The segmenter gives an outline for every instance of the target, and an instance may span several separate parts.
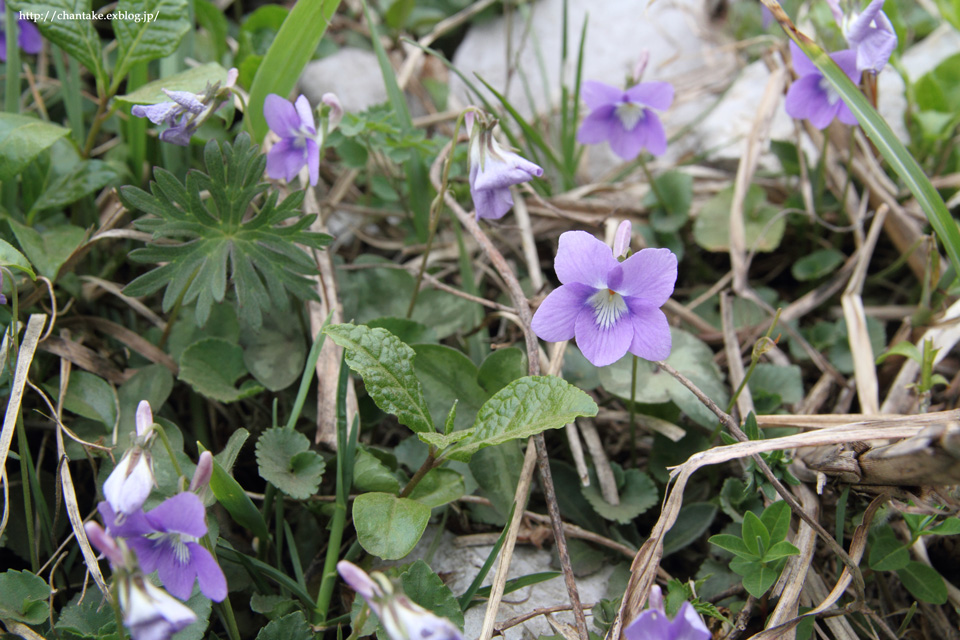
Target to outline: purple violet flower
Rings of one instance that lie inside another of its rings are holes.
[[[662,155],[666,150],[666,135],[659,117],[652,109],[663,110],[671,106],[674,96],[674,90],[671,84],[663,82],[640,83],[626,90],[595,81],[583,82],[581,94],[591,112],[583,121],[577,135],[578,142],[585,144],[597,144],[607,141],[614,152],[624,160],[631,160],[637,157],[642,150],[647,149],[654,156]]]
[[[131,514],[122,523],[117,523],[111,506],[103,501],[97,507],[105,522],[115,524],[107,526],[113,535],[123,537],[136,554],[141,567],[146,574],[156,570],[162,583],[171,594],[183,600],[190,598],[195,580],[199,583],[201,592],[213,601],[220,602],[227,596],[227,584],[223,572],[210,552],[198,543],[198,539],[207,533],[204,504],[196,494],[188,491],[169,498],[150,511]]]
[[[198,127],[200,121],[196,118],[207,108],[204,103],[205,95],[182,91],[171,91],[161,89],[172,101],[158,103],[153,105],[136,105],[132,107],[131,114],[137,117],[146,117],[156,125],[169,125],[160,135],[160,140],[181,146],[188,146],[191,137]]]
[[[128,627],[133,640],[167,640],[175,633],[197,620],[196,614],[189,608],[146,580],[124,545],[113,538],[96,522],[86,522],[84,528],[88,539],[110,562],[114,572],[114,577],[118,581],[119,601],[123,614],[124,625]]]
[[[542,168],[511,151],[506,150],[498,143],[493,134],[496,120],[488,120],[484,115],[471,110],[465,114],[465,120],[470,140],[469,155],[470,189],[476,212],[476,218],[498,219],[503,217],[513,205],[513,198],[509,187],[542,176],[543,172]]]
[[[142,575],[135,574],[120,583],[119,596],[120,605],[123,612],[124,625],[128,627],[132,640],[167,640],[175,633],[185,628],[197,620],[196,614],[189,608],[161,589],[153,585]]]
[[[304,165],[308,166],[310,185],[315,186],[319,180],[320,142],[312,110],[306,96],[300,95],[294,104],[276,94],[271,94],[266,97],[264,104],[264,116],[271,130],[282,138],[270,150],[267,155],[267,173],[271,178],[292,181]]]
[[[152,428],[153,420],[151,408],[147,401],[140,401],[136,414],[136,423],[137,435],[133,444],[124,454],[103,485],[103,493],[112,510],[121,521],[125,517],[139,511],[156,483],[152,466],[152,458],[149,447],[153,434]],[[108,525],[115,521],[112,519],[107,521]]]
[[[532,323],[533,331],[544,340],[554,342],[576,338],[577,344],[584,356],[595,366],[605,366],[617,361],[628,352],[651,361],[665,360],[671,352],[671,335],[666,317],[660,308],[673,292],[677,276],[677,257],[668,249],[643,249],[619,263],[607,245],[584,231],[570,231],[561,234],[554,268],[562,285],[547,296],[534,315]]]
[[[856,51],[856,67],[859,72],[869,71],[877,74],[884,68],[898,43],[898,39],[892,24],[882,9],[885,0],[872,0],[862,13],[852,12],[848,15],[844,14],[839,5],[839,0],[828,0],[835,18],[851,48]]]
[[[397,593],[388,579],[383,574],[376,572],[370,575],[348,561],[340,561],[337,565],[338,571],[347,584],[365,599],[382,624],[389,637],[393,640],[463,640],[462,632],[449,620],[439,617],[415,603],[402,593]]]
[[[42,48],[42,38],[38,29],[33,23],[27,20],[17,20],[18,30],[17,42],[20,49],[29,54],[38,54]],[[5,4],[4,0],[0,0],[0,62],[6,62],[6,38],[4,25],[5,15]]]
[[[787,114],[796,119],[807,119],[815,128],[824,129],[836,118],[847,125],[857,125],[858,121],[831,84],[795,43],[791,41],[790,48],[794,69],[799,77],[790,87],[785,100],[785,107]],[[830,56],[855,84],[859,84],[861,75],[856,66],[856,53],[850,49],[834,53]]]
[[[648,601],[649,607],[624,630],[624,634],[627,640],[710,640],[712,636],[703,621],[689,602],[684,602],[672,622],[668,617],[663,606],[662,593],[659,586],[655,585],[651,589],[651,593]]]

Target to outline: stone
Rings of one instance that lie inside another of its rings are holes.
[[[303,94],[315,105],[319,103],[323,94],[331,92],[337,95],[345,111],[350,112],[359,112],[386,101],[387,95],[377,58],[374,53],[359,48],[345,47],[335,53],[322,59],[310,62],[305,69],[299,81],[299,91]]]

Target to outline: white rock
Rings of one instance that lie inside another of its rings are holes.
[[[358,112],[387,100],[386,90],[375,53],[357,48],[345,47],[325,58],[309,63],[300,78],[299,89],[310,100],[311,104],[318,104],[324,93],[331,92],[337,95],[345,111]]]

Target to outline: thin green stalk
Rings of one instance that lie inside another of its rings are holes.
[[[37,541],[34,525],[34,514],[31,494],[30,472],[27,460],[31,455],[24,430],[22,427],[17,429],[21,476],[21,484],[23,491],[23,496],[25,516],[24,520],[27,530],[27,541]],[[30,542],[30,556],[32,572],[36,574],[40,568],[38,546]]]
[[[154,423],[152,428],[159,436],[178,476],[178,478],[184,478],[186,477],[176,458],[174,451],[170,443],[167,435],[161,425]],[[189,483],[189,478],[186,479]]]
[[[631,463],[633,468],[637,468],[636,426],[635,419],[635,405],[638,359],[637,355],[633,355],[632,369],[631,374],[631,392],[629,410],[629,425],[631,456]]]
[[[406,316],[407,319],[411,318],[419,293],[429,256],[435,236],[440,215],[443,210],[444,194],[447,188],[450,168],[453,163],[453,148],[447,157],[439,191],[430,208],[428,228],[428,235],[425,249]],[[457,143],[465,112],[457,118],[452,139],[454,146]]]
[[[142,185],[144,177],[144,167],[146,155],[146,119],[142,118],[132,117],[125,122],[126,137],[129,153],[129,160],[136,185]],[[129,93],[146,84],[148,76],[147,62],[142,62],[132,66],[127,79],[126,89]]]
[[[85,158],[89,157],[94,145],[100,129],[105,121],[113,114],[115,107],[108,111],[107,108],[109,102],[113,94],[106,94],[100,97],[95,115],[81,155]]]
[[[53,555],[55,547],[53,543],[53,525],[50,518],[50,511],[39,483],[39,477],[28,450],[28,455],[24,457],[27,465],[27,475],[24,480],[31,483],[31,491],[35,499],[36,506],[34,512],[38,518],[40,525],[38,540],[43,543],[48,555]],[[25,433],[22,412],[17,415],[17,431]]]
[[[331,310],[320,329],[316,338],[306,359],[304,370],[296,398],[290,415],[285,427],[289,429],[293,429],[299,417],[306,399],[313,377],[316,368],[316,364],[325,340],[325,335],[322,331],[329,323],[331,319],[333,311]]]
[[[238,628],[235,616],[230,599],[229,595],[220,603],[215,605],[218,609],[218,611],[225,623],[224,625],[230,640],[241,640],[241,635]],[[202,545],[208,550],[219,563],[215,546],[208,531],[201,541]]]
[[[746,386],[754,371],[762,355],[770,348],[769,346],[773,341],[770,337],[778,322],[780,314],[782,310],[778,308],[775,313],[773,320],[767,332],[755,345],[752,351],[751,358],[751,363],[741,382],[736,391],[732,396],[726,408],[726,413],[730,414],[737,401],[741,393]]]
[[[283,553],[284,537],[282,527],[284,520],[284,501],[281,496],[274,501],[274,509],[275,531],[274,535],[275,547],[275,561],[278,568],[283,568]]]
[[[659,206],[661,206],[668,214],[672,213],[669,209],[666,199],[662,195],[656,182],[649,169],[645,158],[641,155],[638,159],[640,166],[646,177],[651,190],[655,197]]]
[[[262,508],[262,516],[265,523],[269,523],[270,515],[273,509],[273,504],[277,497],[277,491],[274,485],[268,482],[265,489],[264,500]],[[262,541],[257,550],[257,560],[265,561],[269,541]]]
[[[118,582],[115,578],[112,585],[112,597],[110,600],[110,605],[114,613],[117,630],[117,640],[125,640],[126,636],[122,612],[119,605],[119,587]]]
[[[346,399],[349,373],[345,361],[341,359],[338,387],[337,418],[337,471],[336,498],[321,581],[316,601],[316,614],[322,624],[326,622],[337,574],[336,565],[339,560],[339,556],[343,533],[346,525],[348,500],[353,478],[353,459],[359,431],[359,418],[355,417],[351,429],[347,430]]]
[[[74,141],[79,145],[84,139],[84,126],[82,102],[82,97],[79,86],[79,73],[76,62],[67,55],[65,63],[63,51],[51,43],[51,54],[58,78],[61,83],[61,93]]]

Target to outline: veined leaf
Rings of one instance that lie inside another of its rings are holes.
[[[190,23],[187,19],[187,0],[119,0],[116,11],[143,17],[151,20],[114,20],[113,25],[119,47],[119,52],[110,89],[115,90],[126,76],[134,64],[149,61],[170,55],[175,51],[180,41],[190,28]]]
[[[354,501],[352,514],[359,544],[368,552],[386,560],[395,560],[405,557],[413,550],[423,533],[429,520],[431,510],[429,506],[408,498],[402,498],[386,493],[371,492],[359,495]]]
[[[467,461],[479,449],[515,439],[528,437],[549,429],[559,428],[581,416],[595,416],[598,410],[597,406],[587,394],[560,378],[549,376],[528,376],[514,381],[499,391],[481,407],[474,426],[469,429],[467,434],[444,455],[449,459]]]
[[[15,10],[27,10],[34,13],[49,15],[50,19],[39,20],[35,24],[43,36],[61,48],[92,72],[96,81],[98,92],[102,92],[106,87],[106,73],[102,58],[101,43],[93,22],[89,20],[58,18],[64,14],[91,13],[92,0],[8,0],[8,4]]]
[[[69,129],[32,117],[0,112],[0,183],[12,180],[38,155],[53,144],[60,138],[70,133]]]
[[[345,358],[348,365],[362,376],[367,391],[380,409],[396,416],[399,422],[407,426],[417,433],[430,433],[435,431],[429,408],[423,395],[421,384],[414,371],[414,350],[384,329],[370,328],[363,325],[341,324],[327,327],[324,331],[337,344],[346,350]]]
[[[188,173],[185,185],[165,169],[156,168],[150,194],[131,185],[121,189],[121,199],[127,207],[153,214],[134,222],[142,230],[152,232],[154,240],[165,240],[134,251],[129,255],[134,261],[165,263],[131,282],[124,290],[127,295],[143,297],[166,287],[162,307],[168,312],[180,297],[185,304],[196,301],[196,323],[201,326],[207,322],[213,304],[225,300],[228,275],[235,291],[239,309],[253,329],[262,326],[262,311],[273,309],[283,311],[289,307],[288,292],[300,299],[316,299],[317,295],[308,276],[316,272],[315,262],[298,244],[319,248],[329,243],[331,236],[306,231],[316,215],[301,216],[298,209],[303,197],[302,191],[292,194],[279,203],[276,191],[261,199],[269,185],[260,182],[266,160],[246,134],[241,134],[233,145],[210,141],[203,150],[209,175],[198,171]],[[299,219],[291,225],[283,223],[296,215]],[[210,198],[201,199],[200,191],[209,191]]]

